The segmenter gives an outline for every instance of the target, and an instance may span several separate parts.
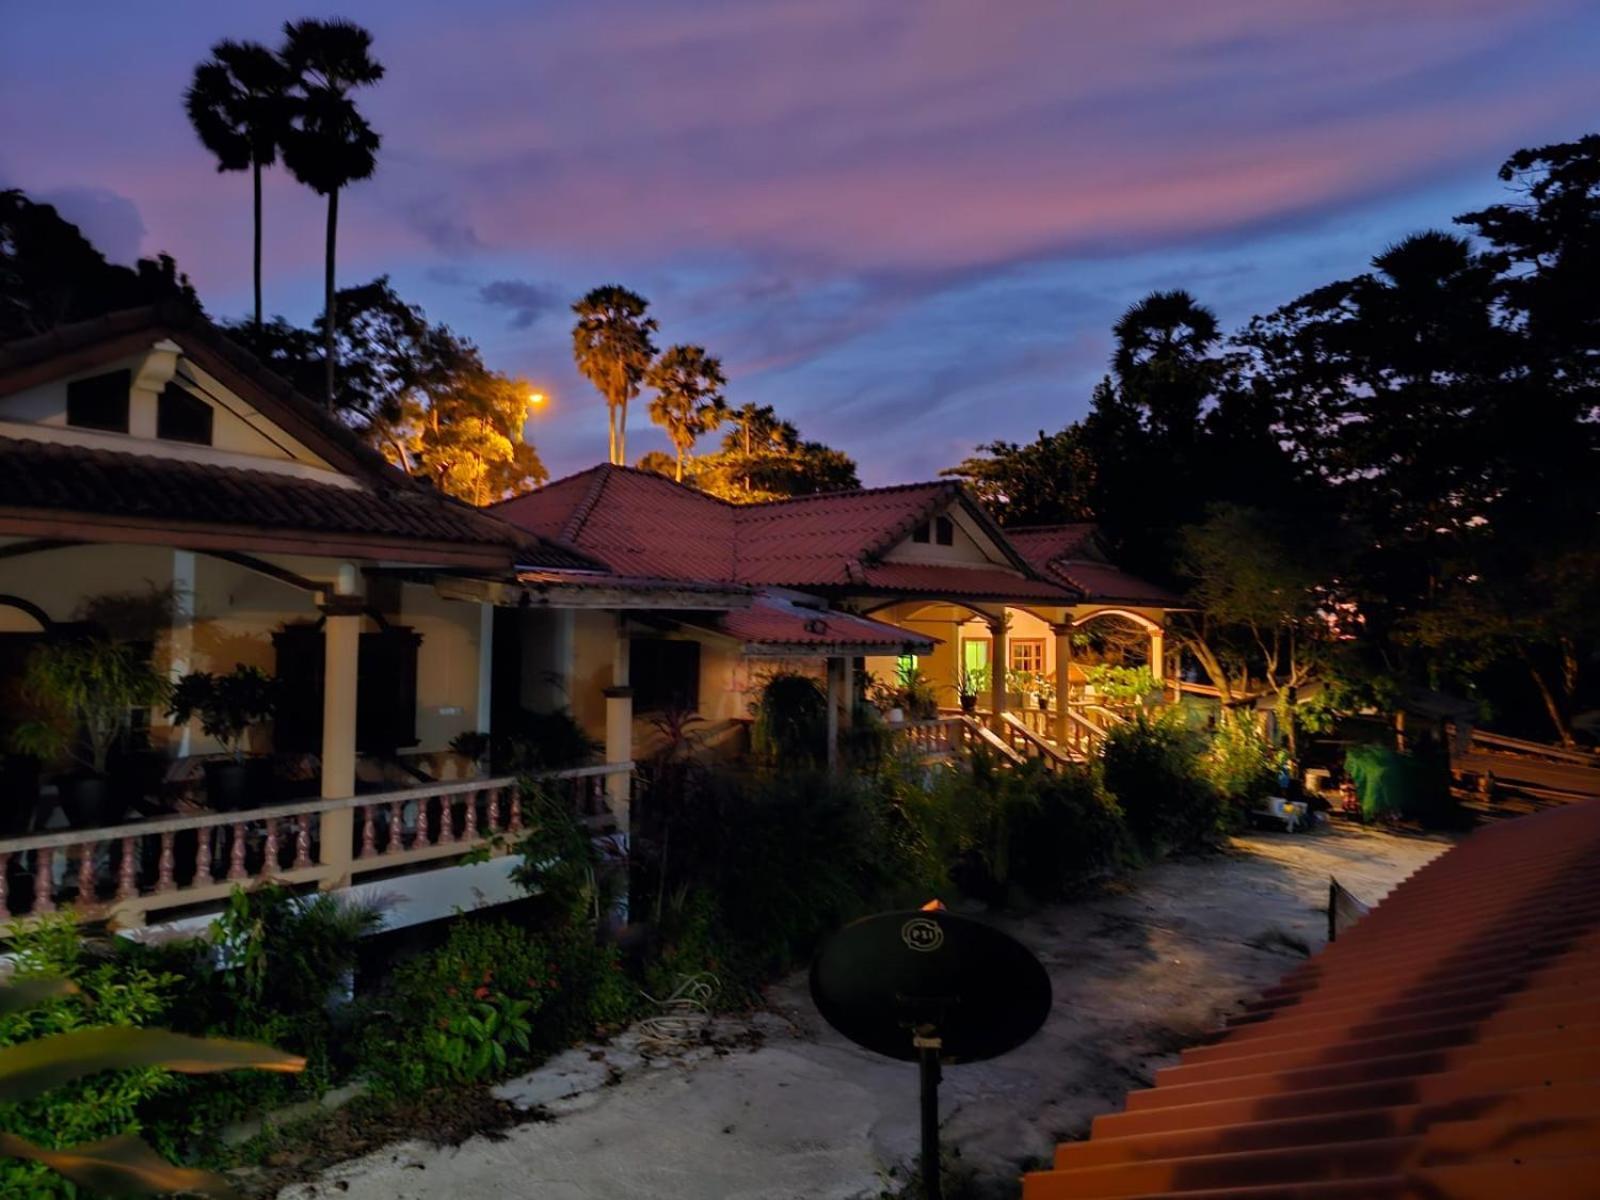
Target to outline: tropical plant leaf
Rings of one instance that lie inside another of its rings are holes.
[[[36,976],[14,977],[0,986],[0,1015],[10,1014],[23,1011],[51,1000],[76,993],[78,989],[71,981],[61,977],[40,975]]]
[[[294,1073],[304,1069],[305,1059],[263,1045],[235,1040],[195,1037],[157,1029],[106,1027],[70,1031],[0,1049],[0,1102],[22,1102],[81,1077],[104,1070],[156,1067],[187,1074],[200,1074],[251,1068],[270,1071]]]
[[[0,1155],[40,1162],[68,1180],[98,1195],[150,1195],[185,1194],[224,1198],[236,1195],[224,1178],[206,1171],[170,1164],[140,1139],[123,1135],[60,1149],[46,1149],[9,1133],[0,1133]]]

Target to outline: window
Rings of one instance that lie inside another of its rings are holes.
[[[930,540],[930,527],[928,523],[922,523],[913,530],[912,537],[913,542],[921,544],[927,544]]]
[[[177,384],[169,383],[158,398],[157,436],[162,439],[209,446],[212,442],[214,412],[210,405]]]
[[[131,386],[131,370],[122,370],[69,382],[67,386],[67,424],[76,427],[126,433],[129,427],[129,398]]]
[[[953,544],[954,527],[951,518],[944,516],[937,518],[934,524],[935,540],[939,545],[948,546]]]
[[[699,706],[700,660],[700,645],[697,641],[647,637],[631,638],[629,674],[636,713],[659,712],[670,709],[697,710]]]
[[[1035,674],[1042,674],[1045,669],[1045,642],[1041,639],[1021,639],[1010,642],[1010,670]]]

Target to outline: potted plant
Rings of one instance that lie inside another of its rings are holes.
[[[962,711],[970,715],[976,711],[978,695],[987,688],[990,670],[986,667],[979,667],[963,667],[959,677],[958,689]]]
[[[198,716],[204,733],[219,743],[229,757],[204,763],[208,804],[220,812],[247,807],[251,801],[251,765],[245,759],[245,739],[252,728],[270,719],[277,707],[277,681],[254,666],[237,665],[231,673],[222,676],[197,671],[184,676],[173,689],[168,715],[180,725]]]
[[[12,732],[11,749],[46,760],[68,759],[79,767],[57,779],[61,803],[69,824],[78,829],[110,825],[120,818],[116,794],[107,777],[107,759],[129,728],[132,710],[157,705],[165,699],[170,686],[139,648],[98,636],[40,643],[29,656],[21,689],[38,714]]]
[[[1050,704],[1055,695],[1055,686],[1048,678],[1041,674],[1034,677],[1034,689],[1032,694],[1039,710],[1048,710]]]

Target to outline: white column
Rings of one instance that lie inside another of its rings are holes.
[[[1002,717],[1006,709],[1006,677],[1009,658],[1006,623],[1003,615],[998,618],[990,618],[988,623],[991,634],[990,677],[992,722],[997,731],[1002,724]]]
[[[486,734],[490,732],[491,718],[495,605],[485,603],[479,605],[478,667],[475,730]]]
[[[830,770],[836,769],[839,762],[840,705],[848,686],[846,679],[848,672],[847,660],[835,657],[827,659],[826,734],[826,755],[827,765]]]
[[[323,595],[324,627],[324,702],[321,762],[321,795],[325,798],[343,798],[355,795],[357,687],[362,600],[357,593],[354,567],[341,567],[334,593]],[[325,890],[348,885],[354,810],[346,809],[321,815],[320,859],[329,872],[319,883]]]
[[[1158,626],[1151,629],[1149,637],[1149,665],[1155,684],[1160,688],[1164,683],[1164,629]]]
[[[1059,623],[1051,625],[1056,666],[1056,707],[1053,736],[1058,744],[1064,748],[1070,743],[1069,703],[1072,654],[1071,639],[1072,627],[1070,623]]]
[[[608,763],[631,762],[633,755],[633,697],[629,675],[629,641],[626,628],[626,618],[619,614],[613,655],[612,686],[605,689],[605,756]],[[631,779],[626,775],[607,776],[606,786],[608,802],[620,833],[628,834],[630,824]]]

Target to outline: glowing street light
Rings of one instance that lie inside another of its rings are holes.
[[[535,408],[540,408],[544,406],[547,400],[547,396],[543,392],[535,391],[530,393],[528,399],[531,406]]]

